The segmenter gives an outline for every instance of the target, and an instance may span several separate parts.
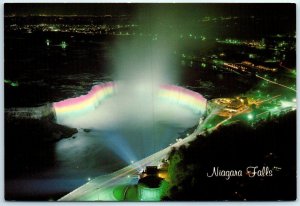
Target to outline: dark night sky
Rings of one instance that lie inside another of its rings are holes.
[[[4,7],[5,15],[9,15],[13,14],[20,15],[37,15],[41,14],[50,15],[103,15],[107,14],[118,15],[130,15],[134,14],[136,10],[144,9],[148,10],[151,6],[154,9],[162,9],[171,10],[179,13],[187,13],[195,15],[198,17],[211,15],[212,16],[252,16],[250,15],[259,16],[290,16],[291,18],[295,18],[296,8],[295,4],[264,4],[260,3],[254,4],[181,4],[144,4],[122,3],[112,3],[108,4],[104,3],[95,4],[89,3],[82,4],[70,3],[60,3],[62,4],[54,3],[35,3],[37,4],[29,3],[21,3],[17,4],[11,3],[6,3]]]

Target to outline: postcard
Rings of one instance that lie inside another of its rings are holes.
[[[297,108],[296,87],[296,4],[286,3],[93,3],[4,3],[4,92],[5,130],[4,141],[5,201],[109,201],[143,202],[148,201],[288,201],[296,199],[296,112]]]

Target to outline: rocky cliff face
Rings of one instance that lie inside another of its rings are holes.
[[[14,108],[5,110],[5,128],[12,131],[16,128],[23,130],[24,134],[35,136],[35,134],[39,134],[41,138],[40,140],[48,142],[52,142],[57,141],[63,138],[71,137],[79,131],[75,128],[71,128],[55,123],[56,116],[51,104],[47,104],[42,106],[38,107]]]
[[[5,117],[8,119],[6,120],[21,119],[41,119],[45,118],[50,119],[55,119],[55,113],[53,109],[52,104],[47,104],[42,106],[36,107],[25,107],[15,108],[5,109]]]

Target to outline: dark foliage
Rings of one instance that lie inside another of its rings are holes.
[[[168,195],[165,200],[296,200],[296,111],[267,122],[262,122],[255,128],[249,126],[238,124],[223,127],[206,136],[199,136],[188,147],[184,146],[172,151],[170,155],[170,164],[169,173],[171,181],[171,187]],[[213,166],[223,170],[243,170],[243,176],[233,177],[228,180],[222,176],[207,177],[207,172],[210,176],[213,170]],[[248,166],[256,166],[260,169],[265,166],[272,170],[272,176],[266,176],[262,177],[256,176],[252,178],[247,175],[245,171]]]

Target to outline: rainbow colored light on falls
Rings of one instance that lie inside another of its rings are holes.
[[[206,109],[206,105],[207,101],[202,95],[198,93],[180,86],[172,85],[161,85],[160,88],[158,95],[161,98],[174,103],[187,107],[192,110],[196,113],[204,113]]]
[[[117,92],[116,83],[112,82],[108,82],[106,83],[102,83],[98,85],[92,87],[88,94],[84,95],[74,98],[67,99],[62,101],[53,103],[53,106],[55,110],[57,121],[62,119],[75,117],[94,111],[102,102],[111,97]],[[206,109],[206,99],[202,95],[198,93],[182,87],[174,85],[160,85],[158,93],[158,98],[168,102],[178,104],[190,109],[195,113],[204,113]]]
[[[74,98],[67,99],[59,102],[53,103],[53,106],[55,110],[57,120],[63,118],[75,116],[84,114],[84,113],[92,111],[106,99],[112,96],[114,93],[115,84],[112,82],[106,82],[108,83],[103,83],[92,87],[92,89],[87,93],[89,94],[84,95]]]

